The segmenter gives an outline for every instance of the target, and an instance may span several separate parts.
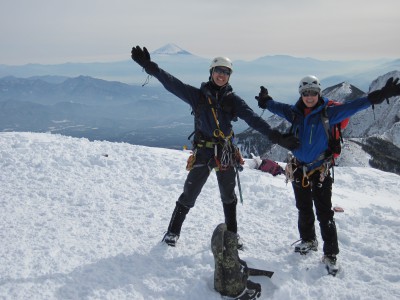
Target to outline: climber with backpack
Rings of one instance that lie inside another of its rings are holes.
[[[180,236],[182,225],[189,211],[195,204],[196,200],[213,169],[215,169],[226,222],[229,231],[237,234],[236,210],[237,200],[235,190],[237,172],[240,168],[243,161],[238,148],[233,141],[234,134],[232,128],[232,121],[241,118],[252,127],[268,137],[271,141],[289,149],[295,149],[300,142],[290,134],[282,134],[276,130],[272,130],[269,124],[261,118],[238,96],[234,93],[229,83],[233,68],[231,60],[225,57],[217,57],[213,59],[209,68],[209,82],[202,83],[200,88],[186,84],[162,69],[152,60],[147,49],[137,46],[132,48],[131,55],[132,59],[143,68],[148,75],[154,77],[170,92],[191,106],[194,115],[195,131],[193,139],[193,153],[189,158],[187,164],[188,175],[184,185],[183,192],[176,202],[167,231],[162,240],[166,245],[175,246]]]
[[[292,105],[274,101],[265,87],[261,86],[259,95],[255,97],[260,108],[265,109],[285,119],[292,124],[290,132],[300,139],[300,147],[289,153],[286,169],[287,180],[292,183],[298,214],[298,228],[301,239],[295,244],[294,251],[306,255],[310,250],[317,251],[318,247],[314,224],[315,220],[313,205],[315,206],[316,215],[320,225],[321,236],[323,241],[323,260],[330,274],[335,275],[338,270],[337,255],[339,251],[337,233],[332,206],[332,184],[331,169],[334,164],[334,156],[338,154],[337,143],[337,137],[333,131],[335,126],[356,113],[373,105],[381,104],[385,99],[400,95],[400,87],[399,78],[389,78],[386,83],[381,89],[370,92],[367,96],[363,97],[337,105],[329,105],[329,100],[321,95],[321,85],[319,79],[314,76],[306,76],[300,80],[298,89],[300,97],[296,103]]]

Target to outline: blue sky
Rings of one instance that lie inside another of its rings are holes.
[[[235,59],[251,60],[266,55],[285,54],[300,57],[311,57],[326,60],[342,60],[388,58],[400,58],[400,19],[398,13],[400,9],[400,0],[350,0],[321,1],[317,0],[252,0],[248,1],[236,0],[155,0],[149,1],[115,0],[68,0],[2,0],[0,12],[0,64],[18,64],[35,63],[50,64],[70,62],[114,61],[128,59],[132,45],[145,45],[152,51],[168,43],[173,43],[196,55],[208,58],[222,55]]]

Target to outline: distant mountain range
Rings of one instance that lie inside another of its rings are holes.
[[[187,136],[193,131],[193,118],[190,107],[185,103],[164,89],[156,79],[150,77],[135,63],[128,56],[126,61],[107,63],[68,63],[56,65],[31,64],[20,66],[0,65],[0,131],[23,131],[52,132],[79,137],[169,148],[179,148],[188,143]],[[326,94],[335,99],[348,99],[374,88],[389,74],[397,76],[400,69],[400,60],[344,61],[323,61],[310,58],[300,58],[282,55],[260,57],[252,61],[233,61],[234,70],[230,82],[237,94],[243,98],[256,113],[261,113],[254,96],[258,94],[260,85],[266,86],[275,100],[292,104],[298,97],[297,87],[299,79],[308,74],[315,74],[320,78]],[[208,80],[210,59],[196,56],[174,44],[169,44],[161,48],[151,52],[151,57],[161,67],[186,83],[199,87],[202,82]],[[375,109],[375,119],[370,111],[362,112],[354,117],[345,134],[352,137],[365,138],[375,134],[387,137],[392,144],[399,148],[400,133],[394,123],[399,122],[398,107],[381,105]],[[260,154],[273,151],[266,140],[257,145]],[[234,124],[235,131],[238,135],[248,127],[242,120]],[[284,130],[286,125],[278,118],[272,117],[267,120],[279,128]],[[282,158],[277,150],[275,157],[277,161]],[[271,115],[266,111],[263,117],[267,118]],[[249,148],[242,148],[248,155]],[[349,86],[353,94],[348,94]],[[149,83],[142,86],[148,79]]]
[[[284,55],[267,55],[251,61],[233,60],[234,72],[231,78],[231,83],[235,91],[246,99],[253,99],[260,85],[267,85],[274,97],[286,102],[291,102],[293,96],[297,95],[297,85],[299,80],[306,75],[313,74],[319,77],[324,87],[328,87],[345,81],[363,90],[367,90],[371,81],[383,74],[400,69],[400,57],[396,60],[383,59],[377,60],[335,61],[326,61],[309,58],[303,58]],[[23,78],[52,75],[70,77],[77,77],[82,75],[112,81],[118,81],[129,84],[142,84],[146,79],[146,75],[138,65],[132,61],[129,55],[130,49],[127,49],[127,58],[123,61],[100,63],[69,63],[52,65],[30,64],[20,66],[0,65],[0,78],[7,76],[13,76]],[[174,44],[168,44],[151,52],[151,58],[163,68],[183,81],[198,87],[202,81],[207,81],[210,62],[212,58],[205,58],[194,55]],[[149,85],[159,85],[156,81],[151,80]]]
[[[181,148],[183,144],[187,142],[185,135],[189,135],[193,127],[193,120],[189,106],[181,101],[177,101],[175,97],[160,87],[146,87],[102,80],[84,76],[71,78],[51,77],[47,76],[42,78],[38,77],[27,78],[5,77],[0,80],[0,131],[25,131],[58,133],[78,137],[85,137],[92,140],[97,139],[171,148]]]

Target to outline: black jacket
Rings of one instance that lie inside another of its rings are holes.
[[[223,132],[224,136],[229,136],[232,130],[232,121],[237,117],[244,120],[248,125],[268,137],[271,131],[271,127],[265,120],[260,117],[247,105],[243,99],[238,96],[232,91],[232,87],[228,84],[222,88],[217,87],[210,81],[206,83],[202,83],[201,88],[197,88],[182,82],[178,79],[160,68],[156,68],[158,69],[150,74],[159,80],[164,87],[170,92],[178,97],[182,100],[190,105],[196,116],[196,130],[207,140],[212,139],[214,131],[218,128],[211,108],[214,107],[219,124],[219,129]],[[212,103],[210,106],[208,98]]]

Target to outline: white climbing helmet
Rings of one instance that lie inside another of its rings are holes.
[[[319,80],[316,76],[310,75],[308,75],[300,80],[299,87],[299,94],[303,94],[301,93],[306,90],[311,90],[315,91],[319,93],[321,92],[321,85]]]
[[[213,59],[210,66],[210,71],[215,67],[219,67],[217,66],[229,68],[231,71],[232,74],[233,70],[232,62],[229,58],[225,57],[217,57]]]

